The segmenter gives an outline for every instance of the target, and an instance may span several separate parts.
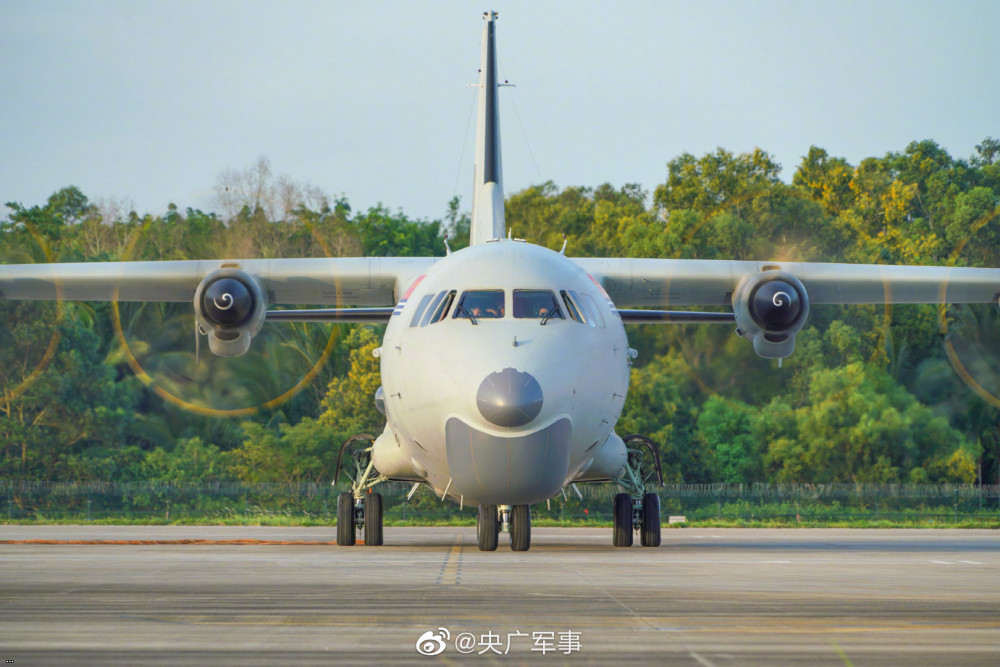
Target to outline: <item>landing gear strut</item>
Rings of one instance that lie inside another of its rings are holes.
[[[647,491],[647,483],[656,482],[662,485],[662,474],[658,451],[650,439],[644,436],[633,434],[623,438],[628,451],[627,462],[621,477],[614,480],[628,492],[616,494],[613,504],[613,547],[632,547],[634,530],[640,532],[640,544],[645,547],[659,547],[661,542],[660,503],[658,495]],[[644,463],[648,453],[650,463]]]
[[[369,446],[355,447],[352,453],[355,468],[351,491],[340,493],[338,497],[337,516],[337,546],[352,546],[356,544],[357,529],[363,529],[364,541],[367,546],[379,546],[383,544],[383,503],[381,494],[373,492],[372,488],[387,479],[374,468],[372,457],[374,437],[366,433],[360,433],[353,436],[343,443],[338,456],[337,467],[333,484],[337,483],[344,454],[354,443],[363,443]]]

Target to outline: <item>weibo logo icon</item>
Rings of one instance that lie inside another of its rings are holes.
[[[444,651],[446,647],[446,641],[450,639],[450,633],[446,628],[438,627],[439,633],[429,630],[422,634],[416,641],[416,649],[421,655],[430,656],[438,655]]]

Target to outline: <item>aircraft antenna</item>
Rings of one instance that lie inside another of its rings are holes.
[[[561,249],[559,253],[561,255],[565,255],[566,247],[567,249],[568,239],[566,233],[563,233],[562,236],[563,240],[563,244]]]
[[[545,180],[533,151],[524,125],[517,108],[514,95],[512,91],[508,91],[508,97],[516,119],[521,130],[526,148],[536,170],[539,180],[539,184],[545,183]],[[510,84],[506,78],[503,84],[498,87],[517,87],[513,84]],[[503,65],[497,61],[503,75]]]

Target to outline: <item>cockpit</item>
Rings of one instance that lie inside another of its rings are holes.
[[[422,327],[444,321],[450,315],[452,319],[466,319],[477,325],[480,320],[502,319],[507,316],[507,293],[500,289],[464,290],[459,297],[457,290],[443,290],[435,294],[425,294],[417,305],[410,322],[409,327]],[[555,291],[540,289],[514,289],[511,294],[511,311],[515,319],[537,319],[546,324],[553,320],[567,320],[596,328],[605,328],[605,320],[592,295],[571,290],[559,290],[558,295]]]

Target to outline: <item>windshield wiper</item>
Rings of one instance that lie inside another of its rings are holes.
[[[477,325],[478,323],[474,317],[468,312],[462,304],[457,305],[457,310],[464,314],[469,320],[473,325]]]
[[[547,313],[545,315],[541,320],[540,325],[544,326],[548,321],[558,313],[558,309],[554,308]]]

